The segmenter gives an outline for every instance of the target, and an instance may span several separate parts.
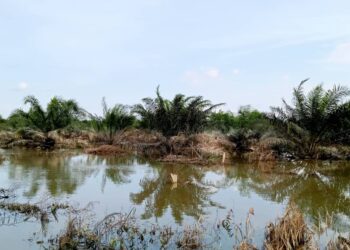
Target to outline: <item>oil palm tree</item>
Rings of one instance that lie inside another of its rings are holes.
[[[118,104],[112,107],[108,107],[104,97],[102,101],[103,112],[103,116],[94,115],[90,115],[93,127],[96,131],[104,133],[107,137],[110,144],[112,144],[114,136],[117,132],[133,125],[135,121],[135,117],[129,112],[129,109],[126,105]]]
[[[167,100],[160,95],[159,86],[156,92],[156,98],[143,98],[143,104],[139,104],[135,105],[133,111],[140,116],[141,120],[140,122],[141,126],[145,128],[157,130],[161,132],[166,136],[172,136],[182,132],[187,134],[196,133],[203,131],[207,125],[209,116],[214,109],[223,104],[217,104],[213,105],[209,100],[205,100],[202,96],[193,96],[187,97],[181,94],[177,94],[172,100]]]
[[[327,143],[334,134],[334,128],[338,127],[349,115],[349,101],[343,102],[350,94],[349,88],[342,86],[335,86],[329,90],[324,90],[323,85],[318,85],[307,94],[304,93],[303,86],[308,79],[301,81],[298,87],[293,90],[293,103],[290,105],[283,99],[283,107],[272,107],[271,112],[268,116],[274,126],[287,140],[290,145],[303,157],[312,157],[316,156],[318,146],[322,143]],[[347,131],[339,131],[338,138]]]
[[[71,124],[72,121],[78,119],[84,115],[84,111],[80,108],[76,101],[72,100],[65,100],[61,98],[55,97],[51,99],[47,106],[46,110],[41,106],[37,98],[33,96],[27,96],[24,100],[24,104],[29,105],[29,110],[26,112],[21,109],[15,110],[11,115],[9,119],[11,124],[19,123],[23,126],[26,126],[43,132],[46,134],[50,131],[58,129],[63,128]]]

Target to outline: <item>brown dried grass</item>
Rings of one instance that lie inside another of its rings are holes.
[[[235,249],[240,250],[257,250],[257,249],[254,245],[250,244],[245,241],[244,241]]]
[[[199,249],[203,248],[203,244],[204,230],[199,226],[201,225],[194,225],[192,226],[185,226],[185,227],[181,234],[176,243],[177,247],[177,248],[186,250],[193,249]]]
[[[266,238],[264,244],[265,249],[270,250],[289,250],[298,249],[305,246],[311,242],[311,232],[308,228],[305,222],[302,214],[300,210],[294,205],[290,205],[287,209],[283,217],[278,219],[275,224],[271,223],[267,226],[266,231]]]
[[[130,153],[126,150],[121,148],[122,147],[111,145],[102,145],[96,148],[93,148],[85,150],[85,151],[87,154],[104,155],[119,155],[126,154]]]
[[[327,250],[350,250],[350,234],[348,238],[348,239],[344,237],[340,236],[339,235],[335,241],[331,240],[327,245]]]

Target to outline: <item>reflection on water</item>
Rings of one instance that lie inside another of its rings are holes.
[[[152,164],[156,175],[151,178],[143,178],[140,183],[141,191],[137,193],[131,193],[130,198],[136,204],[142,204],[144,201],[146,205],[142,218],[147,219],[154,216],[159,217],[163,216],[166,209],[170,208],[175,221],[179,223],[183,221],[183,215],[191,216],[197,219],[206,213],[203,208],[216,205],[210,198],[211,191],[209,187],[203,184],[205,177],[205,171],[200,171],[199,167],[181,166],[169,166],[165,167],[160,164]],[[169,184],[169,177],[170,173],[178,175],[179,183],[173,184]]]
[[[72,201],[76,200],[85,204],[91,200],[100,202],[102,214],[108,211],[136,207],[142,219],[163,218],[169,223],[183,224],[185,218],[196,220],[204,215],[210,218],[215,218],[217,211],[222,210],[226,211],[232,207],[234,201],[235,207],[255,205],[257,210],[264,214],[271,213],[271,204],[281,208],[291,201],[298,205],[305,215],[310,224],[318,226],[323,223],[328,214],[335,214],[333,226],[333,231],[350,232],[350,163],[308,163],[307,169],[312,171],[307,175],[285,174],[282,170],[292,168],[294,164],[277,164],[273,170],[267,171],[262,171],[257,167],[242,163],[236,163],[232,166],[220,167],[202,167],[154,163],[135,158],[100,157],[82,154],[78,152],[67,152],[63,151],[48,153],[29,151],[1,151],[0,174],[1,187],[18,186],[19,199],[28,200],[35,200],[46,194],[58,198],[66,198]],[[269,218],[256,219],[258,229],[262,230]],[[169,182],[170,173],[177,174],[179,182],[175,185]],[[270,218],[275,218],[278,214],[270,214]],[[237,214],[243,218],[245,214]]]
[[[350,232],[350,163],[333,163],[334,171],[328,171],[320,166],[316,167],[321,173],[311,175],[307,178],[293,174],[283,174],[263,173],[255,169],[239,167],[240,168],[229,168],[225,173],[227,178],[233,181],[238,185],[242,195],[248,196],[251,192],[257,194],[264,199],[273,201],[278,203],[287,202],[293,202],[297,205],[314,225],[319,225],[331,214],[335,215],[334,226],[338,231],[345,232]]]

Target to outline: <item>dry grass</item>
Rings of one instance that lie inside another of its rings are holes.
[[[329,250],[350,250],[350,234],[348,238],[347,238],[340,236],[339,235],[335,241],[331,240],[328,244],[326,249]]]
[[[36,204],[8,202],[2,201],[0,204],[0,209],[8,211],[9,213],[7,217],[8,221],[2,224],[10,225],[14,225],[22,221],[17,215],[19,214],[23,216],[24,222],[30,218],[34,218],[41,221],[42,225],[47,224],[50,220],[50,216],[51,214],[56,221],[57,219],[57,211],[60,209],[69,209],[69,205],[57,203],[47,204]]]
[[[208,164],[208,160],[197,158],[199,157],[194,157],[194,158],[181,155],[176,155],[170,154],[172,155],[166,155],[166,156],[159,159],[158,160],[158,161],[163,162],[172,163],[187,164],[202,165],[206,165]]]
[[[43,212],[39,206],[26,203],[25,204],[17,203],[6,203],[2,202],[1,204],[0,202],[0,209],[2,209],[7,210],[12,212],[16,212],[27,215],[32,215],[32,216],[40,214]]]
[[[311,242],[312,235],[305,222],[302,214],[300,210],[293,205],[290,205],[287,209],[284,216],[281,218],[279,218],[275,224],[271,223],[267,226],[266,231],[266,239],[264,245],[266,250],[289,250],[298,249],[306,245]]]
[[[200,249],[204,247],[204,230],[202,229],[200,224],[196,224],[192,226],[185,226],[182,232],[178,237],[176,244],[178,249],[182,249],[186,250],[193,249]]]
[[[230,161],[231,152],[233,152],[233,144],[224,136],[220,134],[212,134],[204,133],[188,136],[181,134],[168,138],[167,138],[156,132],[135,129],[131,129],[118,133],[114,139],[113,146],[105,145],[95,148],[86,150],[86,153],[102,155],[115,155],[124,154],[130,152],[137,152],[138,155],[159,159],[159,161],[189,164],[196,164],[205,165],[209,163],[221,163],[224,155],[227,163]]]
[[[121,148],[122,147],[111,145],[103,145],[96,148],[88,149],[85,152],[89,154],[102,155],[121,155],[130,153],[126,150]]]
[[[235,249],[240,250],[257,250],[257,248],[255,246],[244,241],[245,242],[240,243],[240,245]]]
[[[122,131],[118,133],[117,134],[114,139],[114,143],[117,144],[121,143],[138,144],[148,144],[157,143],[165,139],[159,132],[145,130],[137,129],[127,129],[129,130]]]

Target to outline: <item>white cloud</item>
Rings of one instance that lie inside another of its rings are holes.
[[[21,81],[18,85],[17,89],[20,91],[26,91],[24,90],[28,89],[28,83],[24,81],[22,83]]]
[[[212,69],[209,69],[204,72],[206,76],[210,78],[215,79],[219,78],[220,74],[219,70],[215,68],[210,68]]]
[[[346,42],[348,43],[342,43],[336,46],[336,47],[329,55],[326,61],[331,63],[340,64],[350,64],[350,42]]]
[[[240,70],[236,68],[236,69],[233,70],[233,74],[236,75],[238,75],[240,72]]]
[[[214,80],[216,80],[220,79],[220,73],[219,69],[215,68],[207,68],[209,69],[201,70],[192,70],[186,71],[184,75],[185,81],[189,82],[192,84],[198,84]]]

